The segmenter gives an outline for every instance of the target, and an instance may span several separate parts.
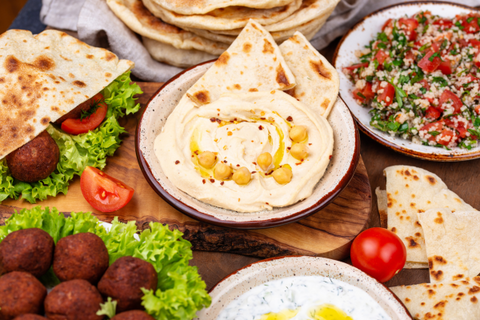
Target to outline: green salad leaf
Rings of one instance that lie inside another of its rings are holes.
[[[29,228],[41,228],[51,235],[56,243],[62,238],[69,235],[85,232],[91,232],[97,234],[104,242],[108,250],[111,264],[119,258],[125,256],[133,256],[151,263],[157,272],[158,276],[158,286],[156,291],[143,289],[144,295],[142,303],[148,313],[158,320],[184,320],[194,318],[197,311],[210,305],[211,299],[206,290],[206,284],[200,277],[196,267],[188,265],[192,257],[191,243],[182,238],[182,233],[177,230],[171,230],[159,223],[150,223],[150,228],[143,231],[139,234],[135,222],[122,223],[115,218],[110,229],[106,230],[99,220],[90,213],[72,213],[67,218],[55,208],[46,208],[36,207],[30,210],[24,209],[19,213],[15,213],[6,221],[4,226],[0,226],[0,242],[10,233],[17,230]],[[46,285],[59,282],[51,270],[40,279]],[[112,305],[108,303],[102,305],[101,312],[110,316],[113,314]]]
[[[107,116],[101,125],[94,130],[87,133],[76,135],[70,135],[50,125],[47,130],[59,147],[60,159],[55,171],[48,178],[32,183],[21,182],[11,176],[5,161],[0,161],[0,202],[8,198],[18,199],[20,197],[34,204],[39,200],[44,200],[49,196],[55,196],[61,193],[66,194],[70,182],[76,175],[80,176],[87,165],[101,169],[105,168],[107,156],[112,156],[121,143],[120,135],[127,131],[118,123],[118,118],[139,111],[140,105],[135,100],[134,96],[143,93],[137,84],[131,82],[129,71],[117,78],[103,90],[105,101],[108,106]]]

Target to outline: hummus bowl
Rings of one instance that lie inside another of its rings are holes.
[[[251,229],[279,226],[299,220],[317,212],[326,206],[346,187],[353,176],[359,159],[359,140],[358,131],[348,109],[341,99],[338,99],[328,119],[333,130],[334,140],[333,154],[324,175],[316,185],[312,194],[307,198],[292,205],[284,207],[275,207],[271,210],[265,210],[254,212],[240,212],[217,207],[200,201],[180,190],[167,178],[154,150],[155,140],[162,130],[168,117],[188,89],[209,69],[213,62],[208,62],[198,65],[181,73],[163,85],[151,99],[144,111],[138,124],[136,135],[136,153],[142,172],[153,189],[168,203],[181,212],[195,219],[217,225],[236,228]]]

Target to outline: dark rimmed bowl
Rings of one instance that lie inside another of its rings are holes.
[[[339,72],[340,78],[340,90],[339,94],[345,102],[352,113],[361,130],[370,137],[376,141],[396,151],[412,157],[433,161],[449,162],[454,161],[462,161],[480,158],[480,146],[470,150],[458,148],[450,150],[417,144],[399,137],[393,137],[388,134],[370,126],[370,116],[368,112],[370,109],[360,105],[353,99],[352,94],[354,86],[344,73],[341,72],[342,68],[350,65],[358,61],[355,51],[364,49],[364,46],[368,44],[381,29],[386,20],[390,18],[399,18],[405,15],[410,16],[420,11],[428,10],[437,15],[448,18],[460,14],[480,11],[474,8],[455,3],[445,2],[419,2],[409,2],[390,6],[383,8],[368,15],[358,22],[341,40],[335,52],[333,60],[334,65]]]
[[[209,293],[212,298],[212,303],[209,308],[201,310],[197,314],[198,319],[216,319],[220,312],[232,301],[251,289],[264,283],[282,278],[297,276],[321,276],[333,278],[350,284],[363,290],[373,298],[386,312],[393,320],[412,320],[412,318],[407,310],[400,300],[386,287],[381,283],[358,269],[345,263],[326,258],[303,256],[286,256],[284,257],[272,258],[253,263],[240,269],[221,280],[216,286],[211,289]]]
[[[206,72],[213,62],[206,62],[191,68],[181,73],[163,85],[151,99],[145,109],[137,126],[136,139],[136,153],[142,172],[152,188],[168,203],[181,212],[197,220],[221,226],[244,229],[253,229],[279,226],[299,220],[317,212],[328,205],[348,184],[353,176],[360,157],[360,144],[358,131],[348,109],[341,99],[338,99],[328,119],[332,127],[335,139],[333,154],[329,165],[323,177],[316,186],[312,195],[306,199],[288,207],[276,208],[270,211],[263,211],[251,213],[242,213],[213,206],[200,201],[177,189],[166,176],[153,150],[154,141],[163,128],[167,118],[187,90]]]

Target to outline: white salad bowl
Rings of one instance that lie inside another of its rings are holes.
[[[477,9],[457,4],[445,2],[408,2],[384,8],[370,14],[357,23],[341,40],[337,48],[333,59],[334,64],[340,75],[340,95],[352,113],[360,128],[363,132],[378,142],[394,150],[413,157],[434,161],[462,161],[480,158],[480,146],[469,150],[456,147],[450,150],[417,144],[397,136],[393,136],[370,126],[371,117],[369,113],[370,108],[359,105],[352,96],[354,85],[342,71],[342,69],[359,61],[355,54],[356,50],[362,50],[381,30],[383,25],[389,18],[396,19],[406,16],[410,17],[417,12],[429,10],[433,15],[450,18],[458,14],[479,13]]]

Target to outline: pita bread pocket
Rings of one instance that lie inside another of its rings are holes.
[[[327,117],[337,98],[339,89],[339,76],[336,70],[309,42],[301,33],[297,32],[292,37],[279,46],[283,56],[288,66],[294,75],[296,80],[296,86],[288,92],[293,96],[293,97],[309,106],[313,113]]]
[[[433,283],[457,280],[466,277],[472,277],[477,276],[480,272],[480,246],[478,245],[480,225],[480,212],[476,211],[459,211],[453,212],[448,209],[431,209],[418,214],[419,220],[423,228],[430,271],[430,282]]]
[[[248,24],[232,45],[224,52],[210,69],[187,91],[187,95],[198,105],[207,104],[218,99],[222,93],[229,92],[237,93],[242,92],[251,92],[276,90],[287,90],[295,86],[295,79],[275,42],[269,33],[262,26],[250,19]]]
[[[431,284],[420,284],[408,286],[399,286],[390,288],[405,305],[411,314],[415,319],[426,320],[452,320],[456,319],[469,320],[475,320],[480,319],[480,277],[474,277],[456,281],[449,281],[441,283]]]
[[[2,104],[0,110],[0,160],[10,153],[33,139],[42,132],[53,122],[69,112],[83,102],[94,96],[118,77],[133,67],[133,62],[126,60],[119,60],[116,55],[107,50],[90,46],[60,31],[48,30],[34,36],[29,31],[19,30],[9,30],[0,36],[0,56],[1,62],[0,91]]]
[[[450,190],[438,176],[430,172],[420,168],[400,165],[385,168],[384,173],[386,180],[388,229],[395,233],[401,238],[405,245],[407,250],[407,262],[428,263],[426,252],[422,226],[418,220],[417,214],[433,208],[448,208],[452,210],[474,210],[471,206],[467,204],[456,194]]]

